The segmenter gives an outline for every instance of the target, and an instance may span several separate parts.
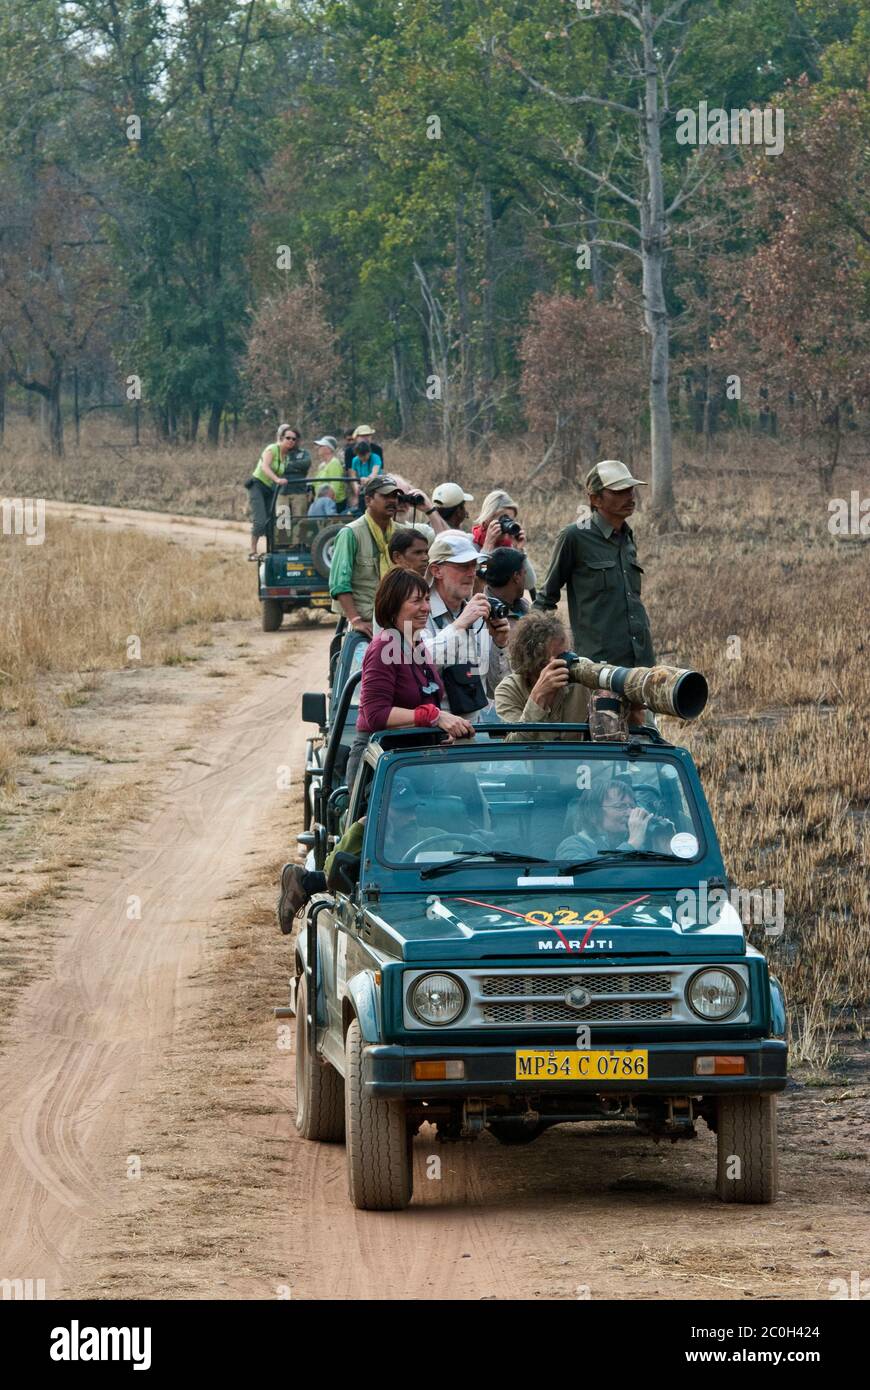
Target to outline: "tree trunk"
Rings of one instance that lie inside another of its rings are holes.
[[[210,447],[216,448],[220,442],[220,431],[221,419],[223,411],[223,401],[213,401],[210,410],[207,434],[207,441]]]
[[[50,375],[46,400],[48,434],[51,453],[53,457],[60,458],[64,457],[64,439],[62,409],[61,403],[62,369],[58,366],[53,366]]]
[[[482,303],[482,380],[480,384],[481,410],[481,432],[486,440],[493,434],[495,422],[494,395],[498,369],[495,316],[495,270],[494,225],[491,188],[484,187],[482,203],[483,258]]]
[[[466,444],[470,445],[475,428],[476,410],[474,368],[474,349],[472,335],[472,321],[468,291],[465,246],[466,239],[465,198],[464,192],[460,190],[456,194],[455,215],[455,266],[457,303],[459,322],[460,366],[460,377],[458,391],[461,404],[462,428]]]
[[[650,372],[649,391],[651,459],[651,515],[662,529],[672,528],[676,521],[672,476],[672,439],[669,394],[669,324],[663,284],[666,233],[659,117],[659,71],[654,39],[654,17],[650,0],[643,0],[641,12],[645,79],[644,102],[644,151],[648,197],[641,200],[641,233],[644,316],[650,339]]]
[[[78,368],[74,366],[73,373],[73,393],[74,427],[76,448],[80,447],[80,425],[81,421],[80,408],[79,383],[79,377]]]

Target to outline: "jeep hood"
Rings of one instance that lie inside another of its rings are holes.
[[[375,948],[408,961],[469,961],[479,959],[521,957],[539,962],[583,956],[585,963],[616,956],[715,958],[744,956],[747,947],[739,914],[726,902],[716,923],[699,922],[675,892],[578,891],[538,892],[526,895],[490,890],[479,897],[434,886],[431,892],[418,894],[389,894],[365,909],[366,937]]]

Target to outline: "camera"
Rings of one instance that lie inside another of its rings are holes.
[[[398,495],[398,501],[400,505],[410,505],[415,507],[419,507],[423,505],[425,499],[421,493],[415,491],[409,492],[400,491]]]
[[[508,535],[516,539],[520,539],[522,533],[522,529],[518,522],[506,514],[498,518],[499,524],[503,535]]]
[[[497,599],[488,599],[490,607],[490,620],[508,619],[511,615],[511,608],[501,600]]]

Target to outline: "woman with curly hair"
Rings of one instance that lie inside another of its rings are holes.
[[[558,654],[566,650],[568,643],[564,625],[555,615],[533,611],[518,621],[511,638],[509,648],[511,673],[500,682],[495,691],[495,706],[500,719],[506,723],[586,723],[588,690],[568,679],[568,664]],[[508,735],[507,741],[534,739],[571,739],[579,736],[569,732],[554,733],[540,732],[528,735],[516,733]]]

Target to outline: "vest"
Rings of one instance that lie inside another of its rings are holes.
[[[456,715],[468,716],[485,707],[489,702],[482,679],[475,671],[473,662],[467,660],[441,667],[440,672],[444,684],[450,712]],[[453,620],[449,612],[432,617],[433,624],[440,630],[449,625]]]
[[[380,582],[380,561],[377,547],[364,515],[349,524],[348,529],[354,531],[357,542],[357,546],[352,575],[352,590],[358,613],[364,621],[371,621],[374,613],[374,598]],[[340,605],[334,600],[333,612],[342,613]]]

